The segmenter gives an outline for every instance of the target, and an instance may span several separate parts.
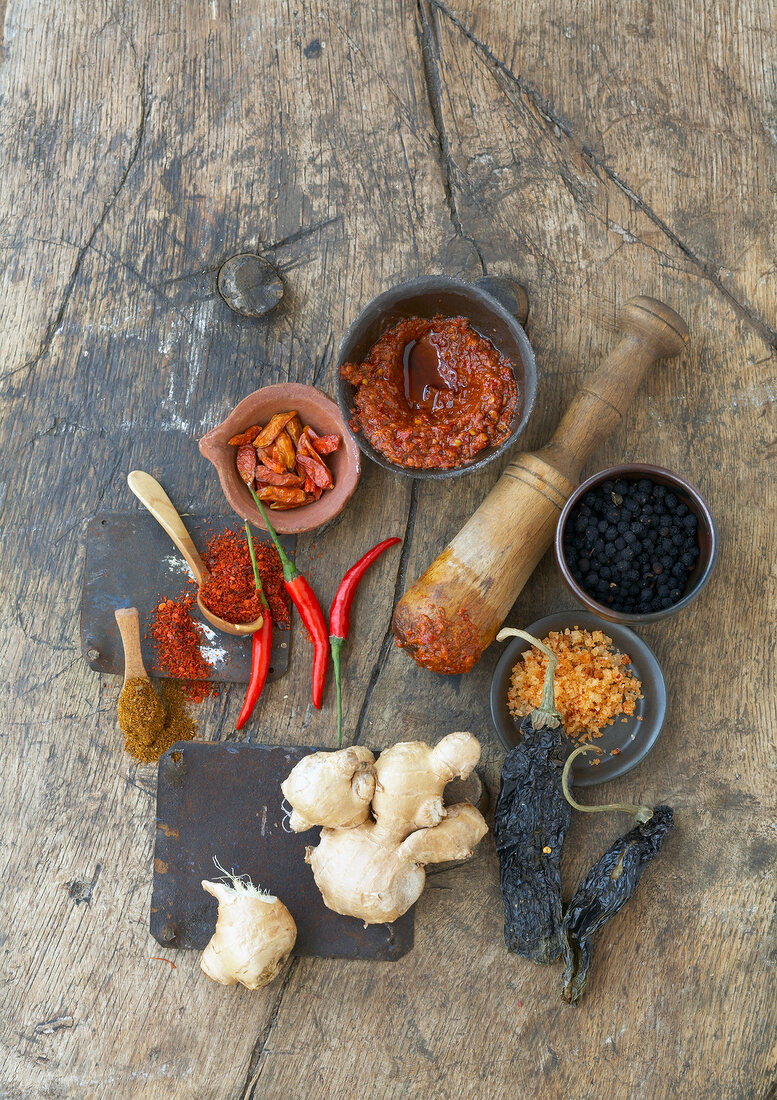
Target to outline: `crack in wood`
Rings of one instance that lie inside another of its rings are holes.
[[[455,168],[450,151],[450,144],[445,124],[443,108],[443,85],[439,64],[439,41],[434,13],[428,0],[417,0],[416,31],[421,51],[422,67],[432,119],[437,139],[438,157],[446,203],[456,235],[470,242],[485,270],[482,254],[475,240],[464,232],[457,205],[453,183]]]
[[[62,322],[80,274],[84,259],[91,248],[93,242],[107,220],[119,197],[139,156],[150,111],[150,102],[146,83],[148,59],[139,70],[140,117],[132,151],[116,187],[110,197],[105,201],[102,212],[85,241],[79,248],[71,274],[66,285],[60,305],[54,317],[47,326],[37,352],[24,363],[0,376],[0,382],[37,365],[48,353],[54,337]]]
[[[300,957],[294,957],[291,961],[281,983],[267,1024],[260,1034],[253,1048],[244,1085],[240,1094],[242,1100],[256,1100],[255,1090],[264,1068],[264,1056],[267,1043],[277,1023],[285,994],[300,961]]]
[[[418,489],[419,483],[416,479],[412,479],[407,521],[404,535],[392,602],[392,612],[403,592],[406,582],[408,562],[414,531],[418,506]],[[393,640],[392,624],[390,620],[382,642],[377,659],[373,668],[356,725],[354,738],[352,744],[360,744],[364,726],[371,703],[373,693],[388,660]]]
[[[603,160],[590,145],[576,137],[572,124],[552,109],[549,101],[534,87],[517,75],[440,0],[418,0],[420,9],[423,4],[427,4],[448,19],[475,47],[485,58],[493,71],[515,87],[528,106],[554,131],[560,131],[576,148],[595,173],[600,173],[624,194],[629,201],[648,218],[697,270],[699,274],[723,296],[741,319],[745,320],[771,347],[777,350],[777,332],[727,288],[715,267],[697,255],[643,198],[632,189],[622,177]]]
[[[343,219],[343,214],[339,214],[328,219],[320,221],[309,226],[301,227],[297,230],[283,238],[271,243],[266,244],[257,252],[273,251],[278,250],[291,244],[296,243],[308,237],[333,225],[342,223]]]
[[[65,1028],[73,1028],[75,1022],[73,1015],[67,1015],[41,1022],[35,1025],[34,1030],[35,1034],[50,1034]]]

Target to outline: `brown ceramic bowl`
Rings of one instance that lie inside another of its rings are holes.
[[[646,623],[661,620],[683,609],[696,598],[709,580],[717,560],[718,542],[716,527],[706,502],[697,489],[682,477],[658,466],[640,463],[627,463],[608,468],[594,475],[581,484],[568,500],[557,523],[554,547],[556,560],[566,583],[579,602],[586,608],[609,621],[630,624]],[[593,599],[579,584],[570,569],[563,550],[564,534],[567,522],[575,506],[589,490],[604,481],[622,479],[628,481],[637,481],[644,478],[669,487],[697,518],[697,543],[700,553],[682,598],[668,608],[643,614],[620,612]]]
[[[360,452],[335,403],[313,386],[293,383],[282,383],[257,390],[240,402],[224,421],[199,441],[200,452],[216,467],[225,497],[237,515],[264,529],[264,523],[247,487],[238,474],[235,463],[236,447],[228,445],[228,440],[253,424],[267,424],[274,414],[293,409],[298,412],[303,423],[310,426],[320,435],[339,434],[343,444],[325,459],[334,479],[334,488],[324,492],[319,500],[287,511],[267,511],[271,521],[277,532],[291,534],[312,530],[330,521],[341,512],[357,487],[360,475]]]

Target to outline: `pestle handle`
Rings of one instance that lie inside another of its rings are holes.
[[[115,617],[121,636],[125,659],[124,672],[124,682],[135,678],[149,679],[141,655],[141,648],[138,610],[134,607],[115,609]]]
[[[618,321],[623,334],[622,339],[591,377],[584,382],[564,415],[549,444],[537,453],[539,457],[575,484],[579,481],[582,467],[592,454],[618,427],[639,386],[646,371],[655,360],[677,356],[689,342],[689,330],[680,316],[666,304],[650,297],[635,297],[628,302]]]

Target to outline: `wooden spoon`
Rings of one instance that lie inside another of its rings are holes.
[[[128,484],[131,490],[162,526],[184,557],[193,573],[198,586],[201,587],[209,575],[206,567],[175,507],[157,480],[147,473],[133,470],[128,476]],[[262,615],[252,622],[235,624],[216,616],[203,604],[198,591],[197,604],[202,615],[217,629],[223,632],[238,636],[251,635],[260,629],[263,623]]]
[[[137,741],[139,734],[138,727],[127,715],[125,708],[132,706],[138,686],[128,687],[128,682],[135,680],[149,680],[148,694],[142,692],[142,700],[145,712],[145,735],[143,739],[149,743],[163,731],[166,716],[164,705],[151,684],[142,659],[138,610],[134,607],[115,609],[115,616],[121,636],[125,659],[124,668],[124,682],[118,705],[119,724],[128,741],[132,738]]]
[[[115,617],[121,636],[124,652],[125,661],[124,668],[124,685],[130,679],[149,679],[142,659],[141,648],[138,610],[134,607],[115,609]]]

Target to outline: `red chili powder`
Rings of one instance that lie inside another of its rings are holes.
[[[201,601],[214,615],[233,623],[246,623],[257,619],[263,612],[262,600],[256,591],[254,576],[245,532],[227,530],[210,538],[204,557],[210,576],[200,590]],[[275,547],[253,537],[253,543],[259,572],[273,622],[287,627],[290,620],[288,597],[285,590],[281,563]]]
[[[200,652],[200,645],[206,640],[202,626],[193,619],[191,613],[196,598],[190,594],[177,600],[163,599],[153,610],[149,633],[154,641],[158,660],[161,667],[168,676],[182,681],[182,690],[187,700],[193,703],[199,703],[209,696],[217,696],[218,690],[216,684],[206,682],[213,669]]]

